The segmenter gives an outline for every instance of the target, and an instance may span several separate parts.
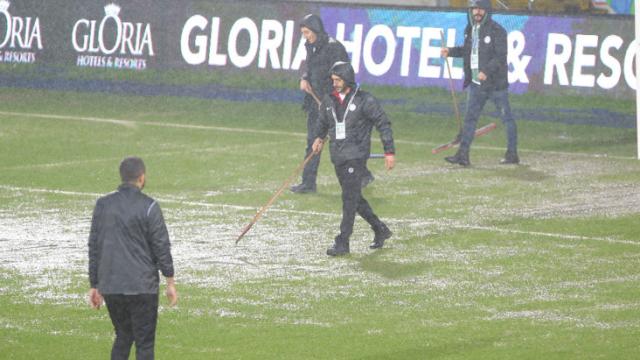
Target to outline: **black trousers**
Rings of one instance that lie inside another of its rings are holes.
[[[158,309],[158,294],[150,294],[128,295],[113,294],[103,296],[111,319],[113,324],[116,336],[112,349],[111,356],[112,360],[128,359],[132,344],[135,342],[136,348],[136,360],[149,359],[154,359],[154,348]]]
[[[347,243],[352,233],[356,213],[369,223],[374,231],[380,227],[381,223],[380,219],[376,216],[366,199],[362,195],[362,178],[368,174],[366,163],[367,159],[357,159],[348,161],[338,164],[334,164],[335,169],[342,191],[342,205],[343,209],[342,220],[340,226],[340,233],[336,241]]]

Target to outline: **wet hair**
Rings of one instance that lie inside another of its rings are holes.
[[[145,167],[144,163],[142,159],[138,157],[133,156],[131,157],[127,157],[122,160],[120,164],[119,170],[121,179],[123,183],[130,183],[136,181],[141,175],[145,173]]]

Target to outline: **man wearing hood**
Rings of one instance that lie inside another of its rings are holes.
[[[461,139],[460,147],[456,154],[445,158],[447,162],[464,166],[470,166],[469,151],[474,135],[479,116],[486,102],[491,98],[499,112],[506,129],[507,141],[507,151],[501,164],[519,164],[517,149],[517,128],[511,112],[508,95],[507,33],[504,28],[491,19],[491,2],[487,0],[470,0],[468,13],[469,21],[464,33],[464,45],[460,47],[442,48],[441,56],[463,57],[465,78],[464,85],[468,90],[467,108],[463,127],[458,135]]]
[[[309,14],[303,18],[300,24],[301,35],[306,39],[305,45],[307,53],[304,72],[300,81],[300,90],[305,93],[303,108],[307,113],[307,144],[305,152],[305,158],[311,153],[312,149],[314,130],[317,125],[318,109],[319,103],[324,96],[332,91],[332,83],[329,71],[334,63],[340,61],[348,62],[349,58],[345,48],[342,44],[328,35],[325,31],[323,23],[320,17],[314,14]],[[319,154],[311,159],[305,167],[302,176],[302,183],[292,186],[290,190],[295,193],[312,193],[316,191],[316,181],[320,158]]]
[[[377,99],[367,92],[360,90],[355,81],[354,70],[349,62],[336,62],[331,69],[331,77],[334,91],[323,98],[321,105],[312,151],[319,154],[324,144],[324,139],[328,134],[330,141],[330,154],[342,191],[342,220],[340,226],[340,233],[336,236],[334,244],[326,252],[331,256],[349,254],[349,238],[352,233],[356,213],[367,221],[374,232],[374,239],[369,248],[376,249],[383,247],[384,243],[392,234],[388,227],[375,215],[369,204],[362,195],[362,179],[367,175],[366,162],[370,153],[372,128],[375,126],[379,133],[384,148],[386,169],[391,170],[395,164],[395,149],[390,122]]]

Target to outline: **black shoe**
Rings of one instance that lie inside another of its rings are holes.
[[[392,235],[392,233],[390,229],[384,224],[382,224],[379,228],[378,230],[374,230],[375,234],[373,242],[369,247],[371,248],[369,249],[378,249],[383,247],[385,240],[389,239]]]
[[[375,177],[373,176],[374,175],[370,173],[361,179],[361,188],[363,188],[363,189],[370,184],[375,180]]]
[[[339,256],[349,254],[349,245],[348,241],[344,241],[339,239],[337,237],[332,247],[328,248],[326,252],[328,256]]]
[[[506,153],[504,158],[500,161],[500,164],[506,165],[511,164],[519,164],[519,158],[517,154],[510,153]]]
[[[314,185],[308,185],[304,183],[300,183],[302,184],[295,185],[291,187],[290,186],[290,191],[294,193],[301,193],[299,194],[308,193],[315,193],[316,191],[316,186]]]
[[[448,162],[453,164],[457,164],[466,167],[470,166],[470,162],[468,158],[468,156],[462,156],[458,154],[456,154],[456,155],[443,158]]]

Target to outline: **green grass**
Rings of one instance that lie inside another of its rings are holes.
[[[383,250],[371,252],[367,247],[372,235],[363,220],[357,219],[349,256],[336,259],[323,255],[337,231],[340,217],[340,191],[327,153],[323,154],[317,195],[300,196],[285,192],[236,247],[234,238],[302,160],[306,124],[298,103],[240,103],[186,98],[121,96],[0,88],[0,352],[5,359],[72,359],[109,356],[113,333],[106,310],[93,311],[86,305],[86,242],[92,208],[98,195],[112,191],[118,185],[117,162],[131,153],[144,158],[148,171],[147,193],[161,201],[172,239],[180,300],[177,308],[161,308],[155,353],[159,359],[630,359],[640,353],[640,292],[638,288],[640,257],[638,214],[640,165],[635,158],[636,135],[634,130],[519,120],[521,166],[498,166],[505,144],[502,126],[473,143],[470,169],[452,167],[429,151],[455,134],[456,124],[451,117],[412,111],[427,96],[431,103],[448,104],[446,91],[418,89],[403,92],[404,103],[387,105],[398,147],[397,168],[387,173],[379,159],[368,162],[377,179],[363,194],[395,233]],[[585,99],[512,96],[514,108],[582,109],[590,103]],[[610,110],[633,113],[633,103],[618,100],[590,99]],[[400,99],[398,88],[377,88],[373,93],[386,100]],[[378,137],[374,135],[374,152],[381,152]]]

